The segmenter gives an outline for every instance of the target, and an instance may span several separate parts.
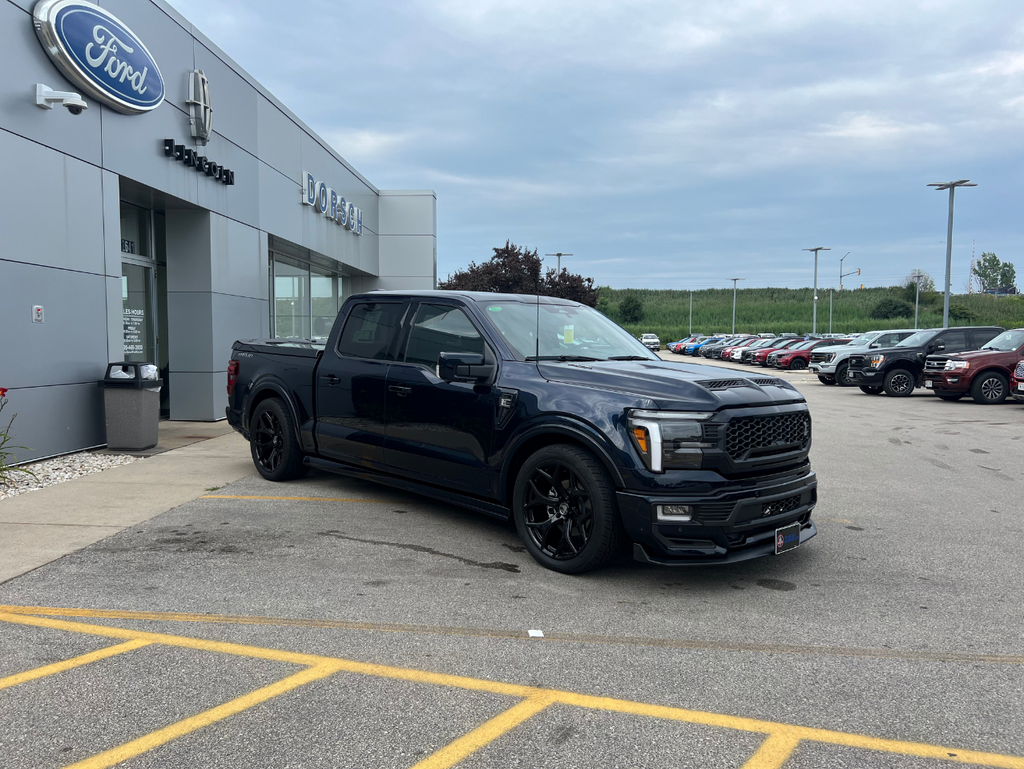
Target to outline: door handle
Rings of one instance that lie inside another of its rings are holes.
[[[339,377],[332,374],[321,377],[321,381],[325,382],[330,385],[336,385],[341,381]]]
[[[412,391],[412,387],[397,385],[389,386],[389,391],[394,393],[400,397],[407,397]]]

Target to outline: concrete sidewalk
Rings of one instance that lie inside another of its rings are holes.
[[[224,433],[224,423],[161,423],[159,453],[136,462],[6,499],[0,500],[0,582],[8,580],[198,497],[211,490],[255,473],[247,442],[235,432]]]

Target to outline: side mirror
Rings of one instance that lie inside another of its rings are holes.
[[[881,347],[880,343],[876,342],[869,344],[869,349],[876,349]]]
[[[450,352],[440,352],[438,360],[437,375],[446,382],[458,382],[485,383],[493,376],[495,369],[494,364],[486,364],[484,355],[480,353]]]
[[[937,340],[932,347],[933,352],[941,352],[945,350],[946,346],[942,340]]]

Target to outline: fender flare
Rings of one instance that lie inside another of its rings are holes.
[[[261,395],[265,392],[272,391],[283,401],[293,420],[296,441],[302,446],[301,423],[294,404],[285,386],[272,375],[265,375],[249,385],[243,404],[243,428],[247,436],[250,434],[249,425],[257,396]]]

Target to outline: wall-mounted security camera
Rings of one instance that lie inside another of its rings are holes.
[[[55,104],[61,104],[73,115],[78,115],[88,108],[86,101],[77,93],[56,91],[43,84],[36,84],[36,105],[43,109],[52,109]]]

